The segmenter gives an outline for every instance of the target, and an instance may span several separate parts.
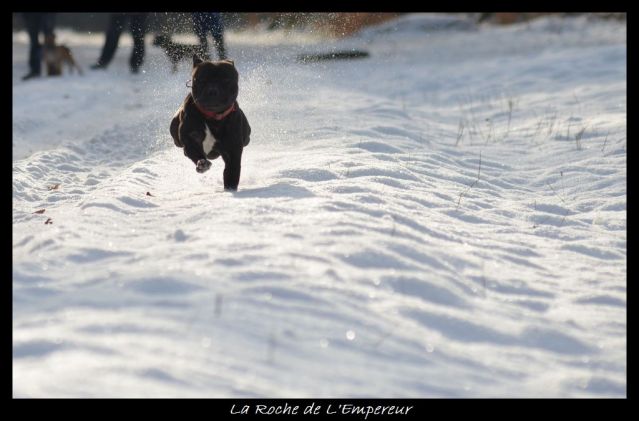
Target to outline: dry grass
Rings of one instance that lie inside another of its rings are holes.
[[[461,193],[460,193],[458,201],[456,208],[456,210],[459,209],[461,203],[462,197],[480,181],[481,165],[482,159],[481,150],[479,156],[479,161],[477,179]]]

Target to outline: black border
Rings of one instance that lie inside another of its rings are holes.
[[[205,400],[199,409],[206,411],[195,416],[230,419],[260,418],[265,419],[289,419],[294,416],[261,416],[253,414],[231,416],[230,411],[233,404],[238,408],[246,404],[252,407],[258,404],[273,405],[293,404],[304,407],[312,403],[335,406],[346,403],[361,405],[403,405],[414,406],[413,412],[398,419],[415,418],[424,419],[441,416],[436,410],[442,409],[440,400],[420,399],[220,399],[213,397]],[[223,12],[259,12],[282,11],[309,12],[417,12],[425,10],[416,10],[418,3],[412,1],[385,3],[352,1],[322,2],[272,3],[261,1],[244,1],[240,3],[226,3],[210,4],[214,8]],[[463,2],[432,4],[421,3],[421,7],[429,6],[428,12],[466,12],[475,10],[542,11],[564,11],[572,7],[560,3],[543,1],[527,4],[516,2],[495,1],[476,4]],[[4,395],[25,410],[26,406],[19,403],[27,400],[13,399],[12,388],[12,284],[12,259],[3,285],[5,301],[4,310],[5,330],[2,350],[3,354],[1,366],[5,391]],[[87,3],[81,4],[35,1],[28,4],[30,10],[65,12],[108,12],[116,10],[144,11],[149,10],[173,12],[190,11],[207,7],[182,8],[162,10],[159,4],[143,7],[129,3],[123,5]],[[471,414],[472,417],[514,416],[547,415],[545,406],[536,406],[539,400],[555,404],[559,400],[543,399],[508,399],[508,409]],[[626,401],[633,398],[630,357],[632,346],[631,314],[630,309],[632,282],[627,282],[627,380],[626,387],[627,399],[614,399],[605,401]],[[635,56],[632,51],[632,13],[627,13],[627,112],[632,112],[633,108],[630,100],[634,86],[630,76],[633,72]],[[600,399],[560,399],[562,405],[567,404],[568,410],[594,414],[591,400],[598,404]],[[627,216],[633,208],[634,188],[632,167],[627,164]],[[603,12],[627,11],[628,2],[607,2],[597,6],[606,8]],[[12,86],[12,58],[11,33],[7,35],[8,52],[6,52],[8,81]],[[627,253],[633,251],[631,231],[633,224],[627,220]],[[472,404],[489,404],[500,409],[504,403],[499,399],[486,399]],[[74,413],[46,414],[50,416],[92,416],[93,412],[78,411]],[[602,10],[592,10],[593,4],[578,3],[579,12],[602,12]],[[449,410],[460,408],[455,401],[464,399],[445,400]],[[6,220],[12,220],[12,197],[7,194],[8,209],[10,213]],[[363,416],[347,416],[333,415],[329,418],[363,419]],[[5,235],[8,250],[12,250],[12,235]],[[632,130],[634,120],[630,119],[627,125],[627,140]],[[21,4],[14,4],[10,7],[18,7],[12,13],[26,11]],[[632,265],[627,265],[627,280],[632,279]],[[631,158],[633,147],[627,142],[627,158]],[[11,172],[7,179],[12,180],[12,158],[6,170]],[[155,408],[163,410],[164,404],[153,403]],[[613,416],[608,407],[602,415]],[[442,414],[454,416],[460,415],[458,411]],[[12,22],[8,22],[7,32],[12,32]],[[187,399],[189,406],[199,400]],[[369,420],[376,420],[381,416],[369,416]],[[522,412],[521,403],[525,404],[526,412]],[[317,420],[319,416],[304,416]],[[111,413],[101,411],[100,415],[107,415]],[[13,19],[12,14],[7,14],[7,19]],[[87,399],[93,404],[96,399]],[[539,407],[538,411],[530,410],[535,407]],[[6,155],[12,157],[10,149]],[[628,253],[627,262],[632,261]],[[108,402],[108,407],[116,409]],[[192,415],[188,412],[179,415]],[[109,8],[100,10],[100,6]],[[11,144],[5,140],[5,145]],[[12,190],[12,183],[8,190]],[[47,401],[51,399],[37,399]]]

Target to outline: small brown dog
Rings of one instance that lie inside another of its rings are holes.
[[[47,75],[50,76],[62,75],[62,66],[66,63],[69,67],[69,72],[72,72],[74,68],[77,69],[78,73],[82,75],[83,74],[82,70],[78,65],[74,59],[69,48],[67,46],[55,44],[55,35],[51,34],[45,36],[45,42],[43,52],[43,59],[47,68]]]

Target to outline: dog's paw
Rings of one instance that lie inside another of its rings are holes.
[[[196,171],[199,173],[203,173],[210,169],[211,165],[212,165],[211,162],[205,159],[199,159],[196,165]]]

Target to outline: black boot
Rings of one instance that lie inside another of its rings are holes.
[[[22,80],[26,80],[31,79],[36,77],[40,77],[40,73],[34,72],[32,71],[22,77]]]

